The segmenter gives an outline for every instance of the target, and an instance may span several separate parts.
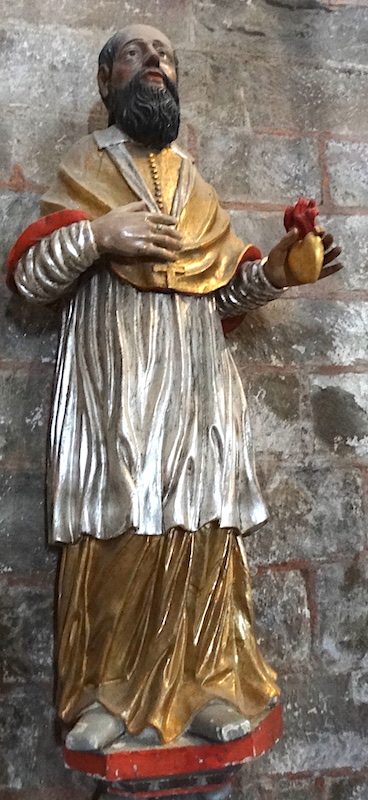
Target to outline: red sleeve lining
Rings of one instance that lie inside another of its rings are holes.
[[[84,221],[89,219],[88,215],[82,210],[66,209],[67,210],[58,211],[41,218],[30,225],[23,231],[14,244],[10,251],[6,262],[7,276],[7,284],[10,289],[16,292],[16,286],[14,280],[13,273],[20,258],[34,245],[39,241],[62,227],[70,225],[76,222]]]

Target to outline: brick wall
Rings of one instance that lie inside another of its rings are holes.
[[[3,109],[0,125],[0,246],[2,259],[20,229],[37,216],[38,195],[51,181],[64,149],[103,120],[94,81],[96,54],[113,29],[138,19],[162,27],[178,46],[183,114],[182,143],[194,152],[204,176],[214,183],[225,206],[230,209],[237,232],[266,251],[282,235],[282,209],[302,192],[318,198],[325,222],[344,246],[345,271],[315,287],[294,290],[269,308],[250,314],[230,342],[250,399],[260,476],[272,515],[267,528],[249,540],[260,639],[266,656],[279,671],[284,697],[286,736],[270,754],[243,772],[234,794],[249,800],[367,800],[368,796],[368,761],[365,739],[368,717],[368,583],[366,522],[368,434],[367,334],[368,186],[368,0],[180,0],[138,0],[133,4],[119,0],[0,1],[0,97]],[[53,591],[57,554],[46,549],[43,499],[46,432],[58,323],[53,311],[32,309],[11,296],[0,283],[0,419],[1,487],[0,604],[1,608],[0,731],[0,800],[86,800],[92,796],[95,782],[64,771],[52,709],[53,659]]]

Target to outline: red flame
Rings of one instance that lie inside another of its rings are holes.
[[[300,239],[304,239],[305,236],[315,228],[315,219],[319,212],[315,199],[308,200],[304,197],[300,197],[294,206],[288,206],[285,211],[284,218],[284,224],[287,232],[294,228],[298,229]]]

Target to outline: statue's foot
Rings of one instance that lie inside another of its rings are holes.
[[[251,725],[250,720],[241,715],[234,707],[225,701],[220,699],[216,699],[211,701],[195,715],[188,729],[188,733],[213,741],[226,742],[235,740],[248,734],[251,730]]]
[[[65,744],[68,750],[83,751],[90,751],[99,750],[110,745],[120,736],[125,732],[125,725],[122,719],[110,713],[100,703],[93,703],[81,716],[78,721],[66,737]]]

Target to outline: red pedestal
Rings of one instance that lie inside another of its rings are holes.
[[[124,743],[124,738],[119,744],[119,750],[116,745],[102,753],[84,753],[64,749],[64,759],[67,767],[83,772],[107,782],[107,791],[113,795],[143,797],[162,796],[166,794],[184,794],[207,791],[222,786],[228,782],[240,766],[247,761],[263,754],[282,736],[282,706],[275,706],[259,723],[252,732],[238,740],[226,743],[212,743],[196,738],[183,736],[168,745],[136,747]]]

